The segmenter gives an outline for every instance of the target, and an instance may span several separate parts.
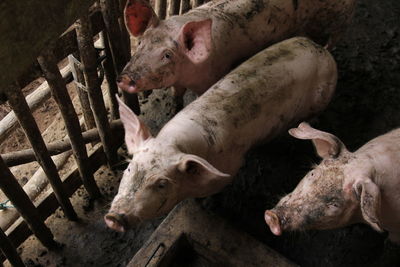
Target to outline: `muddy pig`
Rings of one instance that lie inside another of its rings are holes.
[[[146,126],[127,106],[120,102],[120,116],[125,128],[125,139],[129,152],[133,154],[133,158],[125,171],[117,194],[105,219],[108,226],[118,231],[122,231],[140,221],[156,217],[168,212],[179,202],[188,197],[203,197],[216,193],[229,183],[242,164],[244,155],[252,145],[262,140],[269,140],[287,128],[295,122],[312,115],[324,108],[330,100],[336,85],[337,76],[336,63],[328,51],[306,38],[298,37],[281,42],[261,52],[242,64],[218,82],[205,93],[180,112],[163,127],[156,137],[153,137]]]
[[[274,209],[265,211],[265,219],[271,230],[275,235],[279,235],[285,230],[310,229],[331,229],[359,222],[368,224],[377,231],[388,231],[390,240],[396,243],[400,243],[400,128],[372,140],[353,153],[348,151],[343,143],[335,136],[329,133],[318,130],[303,122],[297,127],[288,131],[295,138],[312,140],[317,153],[322,158],[322,162],[312,170],[303,178],[294,191],[281,199]]]
[[[146,90],[175,86],[177,96],[182,95],[187,88],[200,95],[227,73],[244,60],[272,44],[296,36],[307,36],[323,46],[329,41],[329,46],[333,45],[348,24],[353,14],[356,0],[340,0],[332,1],[310,0],[229,0],[213,1],[190,11],[184,15],[171,17],[163,21],[159,20],[146,0],[128,0],[125,10],[125,22],[130,33],[134,36],[139,37],[137,50],[117,80],[120,88],[128,92],[134,93]]]

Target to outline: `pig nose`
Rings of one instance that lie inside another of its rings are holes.
[[[125,232],[127,228],[127,224],[125,219],[125,215],[124,214],[110,213],[109,213],[104,216],[104,218],[105,222],[108,227],[114,230],[121,232]]]
[[[119,76],[118,77],[116,81],[117,81],[118,87],[127,92],[132,93],[137,93],[136,81],[130,78],[128,75],[123,74]]]
[[[270,228],[270,229],[273,234],[278,236],[282,234],[282,232],[278,216],[272,211],[270,210],[266,210],[265,213],[264,217],[266,222]]]

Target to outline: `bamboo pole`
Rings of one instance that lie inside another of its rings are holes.
[[[7,258],[11,265],[15,267],[21,267],[25,266],[23,262],[17,252],[15,248],[10,241],[5,233],[0,229],[0,249],[4,254]]]
[[[93,38],[89,21],[87,16],[83,16],[77,21],[76,26],[78,44],[82,63],[84,67],[84,74],[86,86],[89,98],[90,105],[92,109],[96,124],[104,149],[109,165],[112,166],[117,161],[116,148],[113,148],[111,141],[111,133],[104,101],[97,73],[96,53],[93,42]]]
[[[174,15],[178,15],[179,13],[180,6],[181,4],[181,0],[169,0],[168,3],[168,13],[167,11],[168,17],[170,17]]]
[[[78,117],[76,113],[64,81],[57,66],[57,63],[53,53],[49,49],[39,57],[38,60],[44,75],[50,87],[53,96],[60,110],[70,139],[74,157],[77,164],[82,181],[85,188],[88,192],[90,197],[93,199],[99,198],[101,195],[100,191],[95,182],[93,175],[89,170],[87,158],[87,151],[82,135]]]
[[[17,181],[14,176],[4,162],[0,156],[0,171],[1,175],[0,184],[0,188],[12,203],[27,223],[32,231],[35,235],[40,241],[43,245],[49,248],[55,248],[59,245],[53,240],[53,235],[48,227],[44,223],[37,210],[25,192],[21,187]]]
[[[66,216],[71,220],[77,220],[77,216],[69,200],[64,193],[63,186],[54,163],[51,159],[38,127],[34,119],[23,95],[20,89],[15,86],[14,88],[10,88],[6,93],[9,103],[16,115],[19,122],[30,142],[34,151],[37,160],[45,172],[54,191],[58,201]]]
[[[8,153],[1,155],[6,165],[10,167],[19,165],[31,162],[35,160],[35,155],[33,149],[27,149]],[[57,141],[47,144],[47,150],[51,156],[59,154],[71,149],[71,146],[69,137],[67,137],[61,141]],[[99,134],[96,127],[95,128],[82,133],[83,140],[85,144],[99,140]],[[122,124],[120,120],[116,120],[110,123],[110,127],[112,131],[112,135],[114,136],[115,132],[123,128]]]
[[[187,12],[191,9],[191,5],[190,0],[181,0],[179,14],[181,15]]]

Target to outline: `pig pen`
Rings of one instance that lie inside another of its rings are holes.
[[[198,200],[205,209],[213,212],[222,217],[236,228],[247,233],[301,266],[379,266],[379,256],[384,248],[385,235],[374,232],[368,225],[354,225],[341,229],[325,231],[309,231],[293,233],[285,233],[280,237],[273,236],[264,221],[263,216],[265,209],[273,207],[281,196],[291,191],[313,164],[319,161],[315,154],[310,142],[297,140],[285,134],[270,143],[258,146],[247,155],[246,162],[232,184],[216,195]],[[378,2],[370,0],[358,1],[355,17],[352,24],[333,52],[339,68],[339,79],[334,99],[327,109],[311,122],[317,128],[331,132],[340,137],[350,150],[355,150],[368,140],[400,125],[400,113],[398,109],[400,102],[400,16],[400,2],[393,0]],[[125,266],[144,243],[163,218],[144,223],[136,229],[123,234],[106,229],[102,217],[116,192],[122,171],[126,165],[122,164],[113,171],[104,166],[96,172],[95,178],[105,198],[102,202],[90,203],[86,192],[81,188],[72,196],[72,203],[81,220],[77,222],[69,222],[59,210],[45,221],[59,242],[65,245],[59,251],[49,251],[40,244],[35,237],[31,237],[18,248],[24,263],[28,266]],[[174,109],[172,98],[168,92],[156,91],[147,99],[141,99],[142,113],[147,123],[155,133],[173,114]],[[394,261],[381,264],[385,266],[400,266],[399,262]],[[189,102],[194,96],[187,95],[185,101]]]

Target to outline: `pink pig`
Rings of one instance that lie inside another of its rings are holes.
[[[118,78],[118,84],[121,89],[131,93],[135,93],[146,90],[175,86],[176,95],[181,95],[185,92],[185,88],[189,89],[200,95],[242,61],[246,59],[272,44],[294,36],[307,36],[319,44],[324,45],[329,41],[329,46],[332,46],[349,23],[354,11],[356,0],[343,0],[329,1],[307,0],[229,0],[213,1],[194,9],[183,15],[160,21],[147,1],[141,0],[128,0],[125,10],[125,22],[130,33],[134,36],[139,38],[137,50]]]
[[[343,143],[334,135],[313,128],[303,122],[297,127],[288,131],[295,138],[312,140],[318,155],[323,159],[321,163],[308,173],[298,185],[293,192],[282,198],[274,208],[265,212],[265,219],[271,230],[275,235],[279,235],[285,230],[308,229],[331,229],[359,222],[368,224],[376,230],[381,231],[385,230],[389,232],[389,240],[400,244],[400,128],[372,140],[353,153],[348,151]]]
[[[242,164],[246,152],[255,144],[261,141],[269,140],[280,133],[295,122],[308,117],[320,111],[328,104],[336,85],[337,74],[335,61],[327,50],[305,38],[300,37],[287,40],[267,48],[239,66],[218,82],[205,93],[180,112],[163,127],[157,136],[153,137],[148,129],[128,107],[120,102],[120,114],[125,130],[125,139],[128,149],[134,155],[122,178],[118,193],[113,201],[109,212],[105,217],[105,221],[109,227],[119,231],[123,231],[140,221],[153,218],[167,213],[178,203],[186,198],[207,196],[218,192],[230,182]]]

